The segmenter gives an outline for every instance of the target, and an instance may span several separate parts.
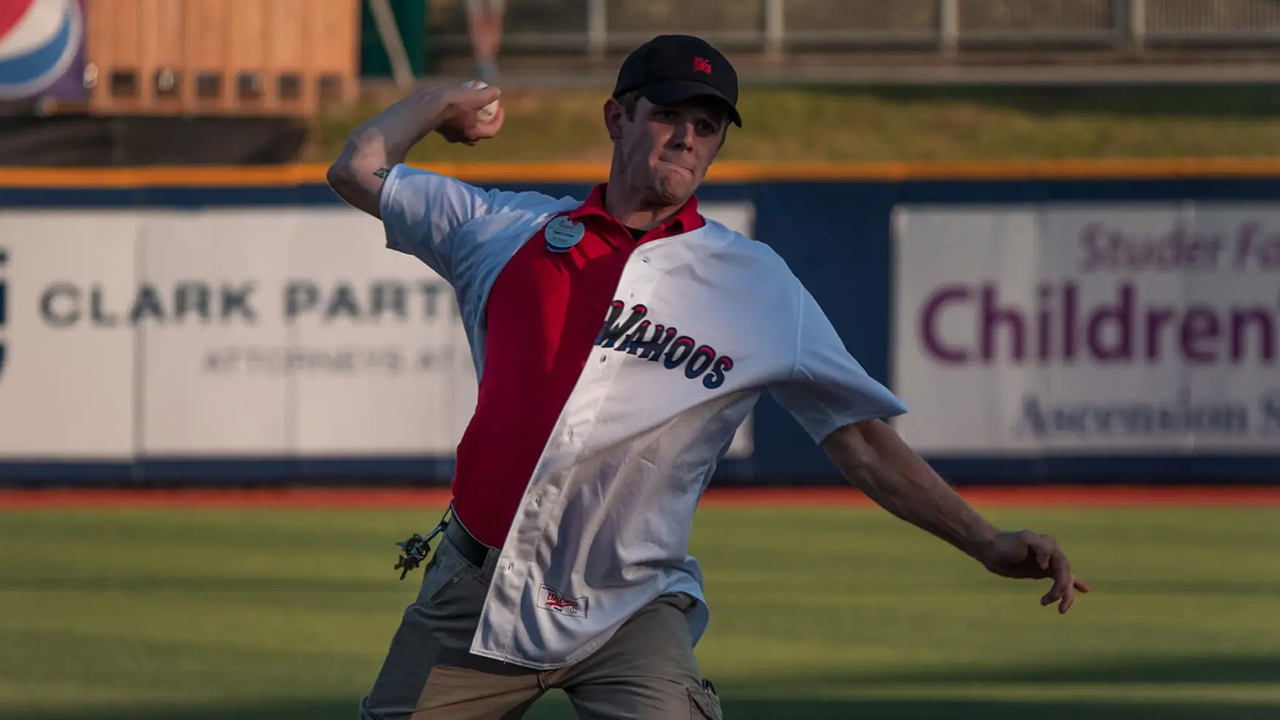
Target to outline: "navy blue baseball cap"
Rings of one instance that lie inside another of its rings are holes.
[[[631,92],[636,92],[656,105],[668,105],[696,98],[707,97],[718,99],[725,107],[732,122],[741,128],[742,122],[736,106],[738,99],[738,77],[735,69],[723,54],[701,38],[687,35],[660,35],[637,48],[622,63],[613,94],[614,99]]]

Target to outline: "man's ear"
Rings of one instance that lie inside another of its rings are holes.
[[[623,124],[626,116],[625,109],[622,104],[613,98],[609,98],[604,105],[603,110],[603,116],[606,128],[609,134],[610,139],[615,141],[622,139]]]

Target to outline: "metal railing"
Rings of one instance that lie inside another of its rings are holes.
[[[1280,0],[507,0],[504,51],[580,53],[596,56],[625,51],[659,32],[694,32],[727,49],[777,55],[789,52],[891,48],[939,51],[945,55],[973,47],[1061,48],[1065,46],[1114,47],[1140,51],[1149,47],[1199,47],[1209,44],[1225,47],[1280,46]],[[444,52],[468,50],[465,0],[424,0],[430,3],[429,46]]]

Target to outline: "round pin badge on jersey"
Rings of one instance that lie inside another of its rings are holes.
[[[545,234],[547,249],[552,252],[563,253],[568,251],[582,240],[585,234],[585,229],[582,224],[574,222],[567,217],[562,216],[555,219],[548,224]]]

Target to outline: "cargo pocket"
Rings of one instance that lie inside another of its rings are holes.
[[[688,688],[691,705],[691,720],[723,720],[723,712],[719,698],[710,682],[704,680],[702,686]]]

